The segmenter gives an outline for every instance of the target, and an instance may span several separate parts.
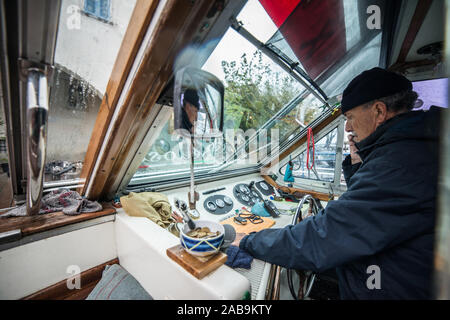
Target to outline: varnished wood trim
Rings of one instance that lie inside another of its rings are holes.
[[[263,177],[267,183],[268,183],[277,189],[281,188],[283,191],[287,191],[291,194],[298,192],[302,194],[309,194],[315,198],[320,200],[323,201],[329,201],[330,199],[329,195],[325,193],[317,192],[316,191],[303,189],[288,187],[278,185],[273,179],[269,176],[264,175]]]
[[[143,39],[146,33],[151,20],[159,2],[158,0],[137,0],[124,37],[115,62],[97,117],[86,154],[81,174],[81,178],[86,179],[85,186],[77,191],[83,195],[85,192],[92,173],[104,139],[125,83]]]
[[[80,289],[73,289],[71,290],[67,288],[67,279],[66,279],[48,287],[37,292],[22,298],[22,300],[84,300],[94,288],[97,283],[101,280],[102,273],[107,265],[119,264],[119,260],[117,258],[112,260],[90,269],[85,271],[80,274]]]
[[[416,7],[415,12],[410,23],[409,28],[403,42],[397,61],[397,63],[401,63],[405,62],[408,54],[418,33],[427,14],[431,6],[433,0],[419,0]]]
[[[157,99],[172,75],[174,62],[177,55],[192,39],[202,20],[215,2],[206,0],[198,1],[173,0],[169,2],[162,12],[151,39],[146,48],[142,61],[125,99],[111,132],[111,136],[107,143],[104,153],[99,161],[99,169],[92,181],[92,187],[88,195],[90,199],[98,199],[109,192],[109,188],[114,185],[114,181],[119,178],[118,173],[134,150],[131,150],[134,141],[141,138],[148,128],[144,124]]]
[[[90,213],[84,213],[73,216],[66,215],[62,212],[55,212],[41,215],[20,217],[0,218],[0,233],[17,229],[21,229],[22,236],[26,236],[37,233],[72,224],[116,213],[116,209],[109,203],[104,203],[102,211]]]
[[[330,200],[329,194],[314,191],[310,190],[295,188],[290,188],[282,186],[283,189],[287,190],[291,193],[298,192],[311,195],[315,198],[324,201]],[[317,134],[342,114],[341,109],[339,109],[331,114],[320,123],[313,129],[313,134]],[[307,136],[305,136],[296,141],[293,145],[280,154],[279,159],[279,163],[283,159],[291,154],[306,142]],[[263,178],[271,185],[277,189],[281,187],[269,176],[264,175]]]
[[[439,62],[435,60],[423,59],[424,60],[410,61],[411,62],[396,63],[387,69],[394,72],[399,72],[404,74],[409,68],[413,68],[427,66],[435,65]]]

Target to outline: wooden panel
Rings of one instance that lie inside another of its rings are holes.
[[[149,129],[144,124],[157,99],[171,76],[175,59],[180,50],[188,44],[198,28],[200,23],[214,3],[213,1],[194,1],[175,0],[169,2],[163,11],[154,31],[152,38],[145,50],[141,65],[126,97],[124,104],[119,112],[117,120],[112,129],[111,137],[107,143],[104,154],[99,161],[99,170],[93,178],[92,188],[87,196],[91,199],[98,199],[112,190],[108,190],[118,178],[117,174],[133,153],[131,149],[134,141]]]
[[[409,28],[403,42],[397,61],[399,63],[405,62],[408,54],[419,31],[426,16],[431,6],[433,0],[419,0],[414,14],[411,21]]]
[[[155,0],[137,0],[136,4],[120,48],[99,110],[94,128],[84,161],[81,177],[86,179],[85,187],[77,192],[84,194],[90,176],[94,168],[96,160],[100,151],[101,145],[118,102],[121,93],[136,56],[159,1]]]
[[[398,62],[388,68],[389,71],[398,72],[403,74],[410,68],[414,68],[426,66],[437,65],[438,61],[430,59],[422,59],[424,60],[420,60],[408,62]]]
[[[225,263],[227,259],[227,255],[219,251],[218,253],[211,257],[195,257],[191,255],[179,244],[167,249],[166,252],[169,257],[183,267],[187,271],[198,279],[202,279],[207,275],[218,268]]]
[[[21,217],[0,218],[0,233],[17,229],[21,229],[22,236],[25,236],[72,224],[116,213],[116,209],[109,203],[102,203],[103,209],[102,211],[90,213],[84,213],[73,216],[66,215],[62,212],[55,212],[41,215]]]
[[[311,190],[295,188],[280,186],[269,176],[263,176],[263,177],[266,181],[266,182],[270,184],[277,189],[281,188],[284,191],[290,191],[287,193],[293,194],[297,192],[305,195],[309,194],[315,198],[320,200],[323,201],[329,201],[331,196],[325,193],[318,192]]]
[[[117,258],[103,264],[90,269],[85,271],[80,274],[80,289],[75,289],[71,290],[67,288],[67,279],[59,282],[55,284],[23,298],[23,300],[84,300],[89,294],[100,280],[102,276],[102,273],[106,266],[107,265],[119,264],[119,260]]]
[[[230,218],[225,220],[220,223],[223,224],[228,224],[232,226],[233,226],[236,231],[236,233],[239,233],[248,234],[252,232],[258,232],[262,230],[267,229],[271,227],[277,223],[273,219],[266,217],[262,217],[263,221],[264,222],[258,224],[254,224],[248,221],[246,225],[242,225],[235,222],[233,217]]]

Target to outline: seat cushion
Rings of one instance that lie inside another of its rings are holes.
[[[145,290],[134,277],[118,264],[115,264],[110,266],[108,265],[103,272],[102,278],[85,300],[151,300],[153,299]]]

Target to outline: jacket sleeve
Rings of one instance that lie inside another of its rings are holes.
[[[347,186],[351,185],[350,184],[350,179],[356,172],[359,168],[361,164],[362,163],[352,164],[351,161],[351,156],[349,155],[347,155],[342,164],[342,168],[344,176]]]
[[[433,199],[420,199],[411,195],[411,187],[416,189],[414,194],[420,193],[427,194],[428,185],[419,178],[414,178],[415,172],[409,172],[404,168],[387,163],[379,163],[375,164],[365,163],[353,177],[351,187],[337,200],[329,202],[325,209],[321,210],[318,215],[306,219],[294,226],[290,225],[284,228],[264,230],[245,237],[240,244],[240,248],[245,250],[256,258],[288,268],[308,270],[319,272],[362,258],[373,255],[387,248],[394,246],[419,234],[432,231],[434,223]]]

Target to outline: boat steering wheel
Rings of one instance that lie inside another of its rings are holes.
[[[307,298],[309,295],[313,286],[316,276],[314,272],[305,270],[301,270],[287,269],[287,278],[290,292],[294,300],[301,300]],[[297,207],[296,213],[293,219],[292,224],[294,225],[298,223],[309,216],[313,216],[317,214],[319,210],[319,206],[316,200],[311,195],[307,194],[302,198]],[[293,271],[296,271],[300,278],[300,287],[297,294],[295,291],[293,283],[292,274]],[[306,216],[304,213],[302,216],[302,208],[304,204],[309,202],[310,206],[308,210]]]

